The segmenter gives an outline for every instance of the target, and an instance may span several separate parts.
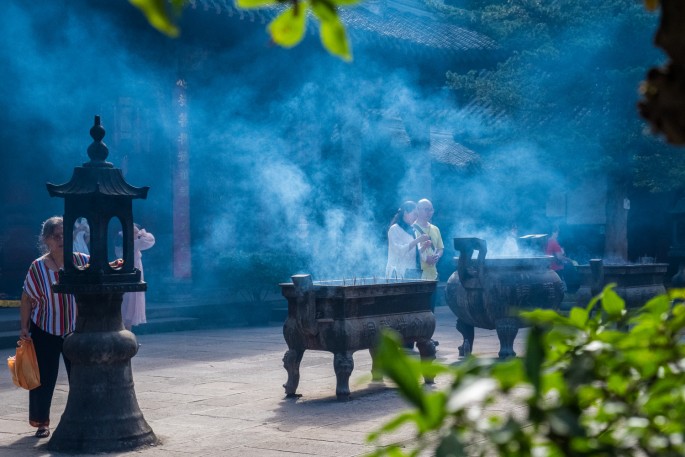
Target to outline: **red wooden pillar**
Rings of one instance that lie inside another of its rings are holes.
[[[191,254],[190,216],[189,183],[188,119],[186,84],[185,79],[178,79],[176,83],[174,98],[177,126],[177,143],[176,158],[173,173],[173,275],[175,279],[192,279]]]

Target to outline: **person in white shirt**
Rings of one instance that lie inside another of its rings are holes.
[[[78,218],[75,223],[74,227],[73,236],[73,252],[80,252],[84,254],[89,255],[89,248],[90,230],[88,222],[85,218]]]
[[[132,327],[146,322],[146,309],[145,292],[129,292],[124,294],[121,310],[122,310],[122,318],[126,329],[130,331]],[[142,228],[138,224],[134,224],[133,231],[133,255],[134,267],[140,270],[141,274],[141,281],[144,280],[142,259],[142,255],[141,251],[151,248],[155,243],[155,239],[153,235]],[[118,246],[116,254],[119,258],[123,256],[123,248]]]
[[[418,244],[430,240],[429,235],[422,235],[417,237],[412,226],[417,218],[416,202],[411,201],[406,201],[400,207],[390,223],[390,227],[388,231],[388,259],[386,267],[386,278],[397,279],[415,279],[420,278],[421,272],[419,254],[417,247]]]

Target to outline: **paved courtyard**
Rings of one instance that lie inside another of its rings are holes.
[[[390,383],[372,383],[370,377],[371,361],[367,350],[354,354],[355,367],[349,382],[353,398],[348,402],[337,402],[335,395],[335,378],[332,353],[306,351],[301,366],[301,378],[298,391],[303,396],[298,399],[286,399],[282,385],[288,377],[281,361],[286,348],[280,326],[216,329],[139,335],[140,351],[131,361],[138,403],[147,421],[162,442],[156,446],[113,455],[153,457],[162,456],[292,457],[297,456],[345,457],[362,456],[374,449],[365,443],[367,435],[407,406]],[[8,370],[4,368],[0,377],[0,457],[60,456],[68,454],[50,452],[44,448],[47,440],[35,439],[33,428],[28,425],[28,392],[12,385]],[[440,341],[437,355],[440,362],[450,364],[459,361],[457,349],[462,340],[455,328],[455,319],[448,307],[437,308],[437,326],[434,338]],[[495,357],[500,347],[495,331],[477,330],[474,351],[479,357]],[[52,408],[52,431],[57,426],[67,400],[68,383],[62,366]],[[525,336],[522,330],[517,338],[515,348],[520,355]],[[447,379],[438,378],[433,388],[446,388]],[[10,349],[1,349],[3,361],[14,352]],[[405,438],[410,439],[413,431],[407,429]]]

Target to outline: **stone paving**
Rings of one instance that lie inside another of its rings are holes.
[[[407,407],[390,382],[372,383],[370,377],[371,361],[367,350],[354,353],[355,368],[350,379],[352,401],[338,402],[335,396],[335,378],[332,353],[307,350],[302,361],[298,393],[303,396],[298,399],[286,399],[282,385],[288,377],[281,361],[286,348],[280,325],[262,327],[200,330],[138,336],[139,352],[131,361],[138,403],[147,421],[162,442],[157,446],[109,455],[152,457],[161,456],[291,457],[296,456],[347,457],[362,456],[374,449],[366,443],[366,435]],[[51,452],[45,449],[46,440],[35,439],[33,428],[28,425],[28,392],[13,386],[7,369],[3,367],[0,379],[0,457],[60,456],[69,454]],[[442,306],[436,310],[437,326],[434,338],[440,342],[437,355],[440,362],[450,364],[459,361],[457,347],[461,342],[461,335],[455,330],[455,319],[448,307]],[[495,331],[477,329],[473,353],[480,357],[495,357],[500,347]],[[63,366],[52,405],[52,429],[56,428],[67,400],[68,384]],[[522,354],[526,331],[520,331],[515,346],[517,353]],[[438,389],[447,387],[447,379],[438,378],[433,388]],[[3,361],[14,352],[3,348],[0,352]],[[399,438],[411,439],[413,432],[408,428]]]

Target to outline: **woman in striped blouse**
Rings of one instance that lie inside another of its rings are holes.
[[[50,436],[50,409],[59,369],[59,360],[61,354],[69,377],[71,363],[62,353],[63,340],[66,335],[74,331],[77,311],[74,295],[53,293],[52,284],[58,282],[58,271],[64,267],[63,244],[63,217],[54,216],[43,222],[40,238],[40,248],[44,254],[32,262],[24,282],[20,312],[21,326],[20,339],[33,340],[40,373],[41,385],[29,392],[29,421],[31,425],[38,428],[35,436],[41,438]],[[85,254],[75,253],[72,258],[76,266],[86,265],[89,259]]]

